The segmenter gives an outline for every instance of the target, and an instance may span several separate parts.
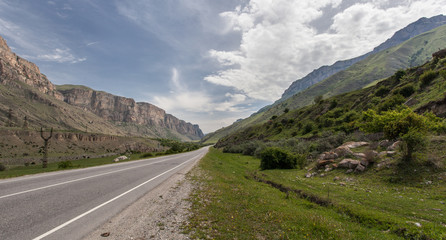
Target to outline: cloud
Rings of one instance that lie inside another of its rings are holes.
[[[250,98],[269,101],[277,100],[286,88],[295,80],[323,65],[332,64],[338,60],[352,58],[368,52],[391,36],[393,33],[421,17],[428,17],[446,12],[446,0],[414,0],[392,1],[388,0],[360,1],[353,2],[346,6],[339,0],[305,1],[282,0],[272,1],[252,0],[244,6],[239,6],[232,11],[224,12],[220,14],[232,31],[241,33],[241,39],[238,49],[224,50],[212,49],[208,51],[209,57],[219,64],[221,69],[205,77],[204,80],[214,84],[235,88]],[[328,32],[319,32],[311,23],[316,20],[323,17],[326,7],[339,12],[333,17],[333,22]]]
[[[230,93],[226,93],[221,101],[217,100],[214,96],[210,96],[204,90],[190,90],[181,80],[180,71],[176,68],[172,68],[171,73],[170,86],[171,90],[169,94],[154,96],[153,99],[154,104],[164,109],[169,112],[192,112],[196,113],[225,112],[243,112],[247,110],[245,107],[239,105],[246,102],[245,101],[247,97],[242,94]]]
[[[61,49],[57,48],[52,51],[52,53],[39,55],[35,56],[24,56],[24,57],[32,60],[34,59],[44,61],[56,62],[61,63],[67,63],[65,62],[72,63],[77,63],[82,62],[88,60],[85,58],[77,58],[72,54],[70,49],[66,48],[67,49]]]

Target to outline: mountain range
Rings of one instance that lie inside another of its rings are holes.
[[[422,18],[395,33],[393,37],[381,44],[372,51],[364,55],[345,61],[339,61],[331,66],[324,66],[314,71],[303,78],[294,82],[285,92],[282,97],[273,104],[263,108],[249,117],[245,119],[240,120],[229,126],[207,135],[202,141],[212,143],[223,137],[251,126],[265,122],[274,116],[281,115],[283,112],[309,105],[313,103],[315,98],[319,96],[324,98],[351,91],[375,84],[379,81],[390,76],[398,70],[422,64],[430,59],[432,53],[446,47],[446,17],[441,15],[430,18]]]
[[[12,52],[4,39],[0,36],[0,121],[4,127],[25,127],[33,129],[48,128],[53,128],[59,131],[80,131],[122,136],[138,136],[156,138],[166,138],[182,140],[198,140],[204,136],[199,126],[181,120],[159,108],[149,103],[137,102],[133,99],[114,95],[106,92],[94,90],[84,86],[66,85],[56,86],[43,74],[35,64],[24,59]]]

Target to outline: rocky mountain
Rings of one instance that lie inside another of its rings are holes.
[[[149,103],[141,102],[137,102],[133,99],[112,95],[112,94],[100,91],[96,91],[87,87],[68,85],[65,85],[56,87],[63,96],[63,100],[67,103],[92,112],[102,118],[109,121],[120,124],[126,123],[144,126],[150,126],[168,129],[189,137],[195,139],[203,137],[203,134],[198,125],[194,125],[186,122],[166,113],[163,109],[157,107]]]
[[[372,51],[358,57],[337,62],[330,66],[323,66],[313,71],[304,77],[293,82],[287,90],[286,89],[281,98],[276,102],[281,102],[317,83],[347,68],[371,55],[381,51],[398,45],[407,40],[425,32],[429,31],[442,25],[446,24],[446,16],[442,15],[440,15],[429,18],[424,17],[410,24],[404,28],[398,31],[390,38],[383,43],[376,47]]]
[[[56,86],[42,73],[36,65],[18,56],[12,52],[4,39],[0,37],[0,121],[2,126],[16,127],[25,125],[31,128],[39,129],[41,127],[47,128],[51,127],[59,130],[80,131],[86,131],[116,135],[122,135],[141,136],[161,138],[173,138],[183,140],[196,140],[202,138],[203,134],[198,125],[193,125],[168,114],[163,110],[149,103],[136,103],[133,99],[117,96],[104,92],[96,91],[86,87],[68,85],[64,86]]]

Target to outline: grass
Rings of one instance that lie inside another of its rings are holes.
[[[54,162],[48,163],[48,168],[42,168],[41,162],[37,162],[37,165],[21,166],[14,166],[4,171],[0,171],[0,179],[16,177],[27,175],[49,172],[64,170],[67,170],[58,168],[58,164],[61,162]],[[66,169],[84,168],[102,165],[116,163],[112,160],[118,156],[111,156],[109,157],[74,160],[70,162],[72,162],[73,167],[68,168]],[[118,162],[124,162],[139,159],[141,154],[132,154],[128,160],[123,160]]]
[[[446,192],[445,179],[437,181],[438,173],[415,173],[416,177],[412,176],[409,182],[399,181],[391,183],[392,176],[408,174],[402,172],[394,173],[390,169],[379,172],[370,171],[359,175],[347,175],[337,170],[327,173],[326,177],[304,178],[305,170],[268,170],[259,172],[259,160],[252,157],[233,154],[227,154],[212,148],[209,154],[201,161],[199,167],[200,173],[195,175],[194,179],[202,183],[191,198],[192,204],[192,216],[185,230],[192,234],[192,238],[207,239],[446,239],[446,221],[443,215],[446,211]],[[274,187],[254,179],[253,174],[266,181],[277,183],[290,190],[297,190],[286,193]],[[316,197],[330,203],[325,205],[311,201],[296,192]],[[429,185],[425,183],[429,178],[433,183]],[[339,177],[340,181],[333,181],[335,176]]]

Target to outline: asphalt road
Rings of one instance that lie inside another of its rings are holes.
[[[47,239],[80,239],[147,193],[181,169],[201,159],[208,152],[208,147],[196,151],[174,155],[95,167],[34,175],[4,180],[0,180],[0,239],[4,240]]]

